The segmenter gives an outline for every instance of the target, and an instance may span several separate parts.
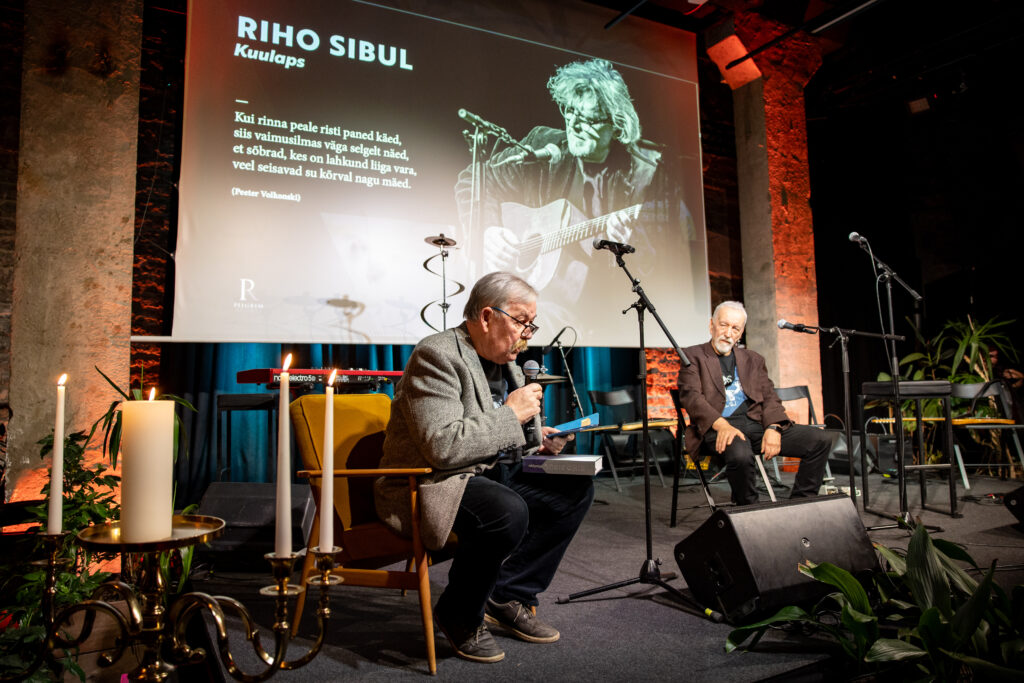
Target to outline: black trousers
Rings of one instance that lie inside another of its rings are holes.
[[[517,600],[526,605],[538,605],[537,595],[547,589],[567,548],[589,509],[594,496],[592,478],[581,476],[522,473],[521,466],[499,465],[483,475],[471,477],[462,498],[453,529],[458,537],[458,545],[450,568],[448,585],[438,600],[435,611],[442,623],[470,630],[482,623],[486,601],[489,596],[498,602]]]
[[[755,504],[759,501],[756,484],[759,474],[754,457],[761,452],[764,429],[762,425],[746,416],[725,418],[748,438],[745,442],[737,437],[720,455],[715,452],[717,432],[710,430],[704,435],[701,450],[701,455],[711,455],[725,464],[727,477],[732,490],[732,500],[737,505]],[[832,441],[822,430],[804,425],[793,424],[782,433],[781,450],[777,457],[793,457],[801,460],[790,498],[815,496],[820,488]]]

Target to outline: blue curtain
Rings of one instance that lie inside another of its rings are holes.
[[[278,368],[287,353],[293,353],[292,368],[315,368],[330,367],[378,370],[403,370],[414,347],[410,345],[289,345],[252,343],[166,344],[162,351],[161,382],[164,391],[184,397],[195,406],[196,412],[178,410],[185,427],[185,439],[176,464],[176,508],[199,502],[208,485],[220,476],[227,481],[269,482],[275,479],[272,455],[276,448],[276,425],[267,412],[260,410],[227,412],[218,425],[217,400],[223,394],[277,394],[261,385],[239,384],[236,380],[236,372],[256,368]],[[593,412],[587,391],[637,385],[639,368],[637,350],[589,347],[574,349],[567,354],[569,368],[575,381],[584,415]],[[549,385],[545,391],[545,424],[554,425],[567,421],[570,391],[568,382]],[[541,362],[550,374],[566,375],[561,357],[554,351],[544,356]],[[596,453],[594,440],[585,435],[575,446],[578,453]],[[229,454],[225,450],[229,422],[231,446]],[[537,358],[537,351],[529,351],[525,356]],[[393,397],[393,385],[385,389]]]

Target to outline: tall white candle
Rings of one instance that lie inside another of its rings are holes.
[[[62,530],[63,463],[65,418],[65,383],[67,378],[67,374],[62,374],[58,381],[57,388],[57,399],[52,454],[50,487],[47,517],[47,534],[59,534]]]
[[[292,553],[291,497],[290,437],[289,426],[289,370],[292,354],[288,354],[284,361],[279,383],[279,418],[276,505],[275,554],[281,558]]]
[[[147,401],[129,400],[122,403],[122,470],[121,535],[123,541],[135,543],[148,542],[169,538],[172,534],[173,500],[172,496],[173,466],[174,402],[167,400],[154,401],[155,389]]]
[[[333,545],[334,534],[333,529],[334,507],[333,501],[334,483],[333,405],[334,383],[338,370],[333,370],[329,378],[325,392],[325,404],[322,467],[324,473],[322,481],[320,509],[320,531],[319,546],[321,552],[329,552]]]

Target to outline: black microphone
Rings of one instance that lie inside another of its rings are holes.
[[[550,343],[541,349],[541,354],[544,355],[551,351],[551,350],[564,332],[569,328],[569,326],[565,326],[557,333]]]
[[[526,384],[534,383],[538,381],[537,378],[540,373],[540,366],[538,362],[534,360],[527,360],[523,366],[523,370],[526,377]]]
[[[855,231],[850,233],[848,237],[849,241],[859,244],[863,246],[867,244],[867,239]]]
[[[528,145],[526,149],[511,155],[494,165],[496,167],[511,163],[533,163],[546,160],[552,164],[556,164],[562,159],[562,151],[558,146],[552,143],[549,143],[537,151]]]
[[[593,248],[597,250],[606,249],[617,255],[635,253],[635,249],[632,245],[595,238],[592,243]]]
[[[817,334],[817,328],[798,323],[791,323],[783,319],[779,319],[777,325],[779,329],[788,329],[793,331],[806,333],[809,334]]]
[[[482,128],[496,134],[508,134],[506,129],[464,109],[460,108],[458,111],[458,116],[465,121],[479,128]]]

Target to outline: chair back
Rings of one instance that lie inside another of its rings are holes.
[[[951,398],[966,399],[971,401],[968,415],[973,415],[977,408],[977,404],[979,400],[990,397],[995,397],[1003,418],[1012,418],[1012,398],[1001,380],[992,380],[985,382],[975,383],[951,384]]]
[[[808,412],[809,419],[807,424],[813,425],[818,424],[815,411],[811,400],[809,388],[806,384],[788,387],[776,388],[775,392],[780,401],[784,402],[805,399],[807,400]]]
[[[614,423],[619,424],[636,420],[636,410],[634,396],[628,389],[618,389],[609,391],[600,391],[592,390],[588,391],[590,399],[595,408],[600,407],[605,407],[612,418],[609,422],[602,418],[602,424]]]
[[[385,429],[390,416],[391,400],[386,394],[343,394],[333,396],[334,469],[372,469],[378,467],[381,460]],[[309,394],[296,399],[290,406],[290,414],[303,469],[318,470],[323,468],[323,439],[326,398],[324,394]],[[374,478],[350,478],[334,477],[334,500],[338,533],[356,526],[377,521],[373,493]],[[319,501],[319,479],[312,482],[315,498]]]

